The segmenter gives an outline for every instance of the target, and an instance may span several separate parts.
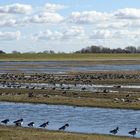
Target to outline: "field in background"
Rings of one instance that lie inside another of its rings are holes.
[[[0,54],[0,61],[85,61],[102,60],[140,60],[140,54]]]

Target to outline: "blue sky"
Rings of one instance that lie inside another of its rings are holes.
[[[95,45],[99,45],[112,48],[125,48],[126,46],[133,45],[139,48],[140,40],[140,0],[41,0],[37,1],[33,0],[0,0],[0,50],[2,50],[9,53],[15,50],[22,52],[29,52],[33,51],[38,52],[48,50],[53,50],[57,52],[72,52],[88,46]]]

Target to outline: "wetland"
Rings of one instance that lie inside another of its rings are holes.
[[[5,59],[1,59],[0,66],[0,99],[1,113],[0,117],[1,119],[9,118],[11,121],[9,126],[0,126],[0,127],[6,131],[12,130],[14,132],[14,127],[11,122],[19,118],[24,118],[26,122],[24,123],[23,127],[26,127],[28,121],[36,121],[35,127],[32,131],[43,132],[47,130],[40,130],[38,127],[39,123],[45,121],[44,117],[52,123],[48,128],[47,133],[59,133],[56,135],[63,134],[60,132],[56,132],[60,126],[68,122],[70,125],[66,130],[66,135],[79,135],[83,137],[82,135],[87,138],[92,139],[96,137],[103,137],[100,139],[132,139],[127,137],[129,136],[128,131],[136,127],[139,129],[139,124],[138,122],[140,106],[140,64],[139,56],[133,58],[125,57],[121,58],[120,56],[116,57],[104,59],[101,56],[96,59],[92,56],[88,56],[88,60],[82,59],[79,62],[79,57],[74,60],[69,57],[69,60],[63,60],[56,61],[56,59],[51,60],[35,61],[16,61],[2,61]],[[117,135],[122,137],[113,137],[109,135],[109,131],[119,125],[120,130]],[[18,131],[23,130],[23,132],[31,128],[15,128]],[[11,111],[11,117],[7,114]],[[139,138],[139,133],[135,136]],[[41,107],[45,106],[45,110]],[[39,111],[34,111],[38,108]],[[31,120],[32,117],[36,120]],[[89,133],[87,134],[83,134],[81,133]]]

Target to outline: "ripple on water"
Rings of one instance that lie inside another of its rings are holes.
[[[29,122],[34,121],[35,123],[35,127],[37,127],[44,122],[49,121],[50,121],[50,124],[47,129],[56,130],[61,126],[66,123],[69,123],[70,125],[67,129],[67,131],[77,132],[92,133],[99,133],[108,134],[110,130],[118,126],[120,128],[119,135],[128,135],[128,131],[129,131],[136,127],[140,130],[140,120],[139,122],[140,115],[140,111],[132,110],[107,109],[97,108],[82,107],[78,107],[59,105],[55,105],[35,104],[31,104],[13,103],[1,102],[0,105],[0,120],[7,118],[11,119],[10,120],[10,124],[14,124],[12,122],[17,119],[24,118],[24,127],[25,125],[26,127]],[[140,134],[138,134],[137,137],[140,137]]]
[[[69,61],[70,62],[62,61],[49,61],[47,62],[0,62],[0,73],[14,72],[19,71],[19,72],[32,73],[63,73],[71,71],[89,71],[106,70],[112,70],[112,71],[116,70],[123,71],[140,70],[140,65],[100,65],[80,66],[75,64],[79,64],[79,62],[75,62]],[[32,65],[36,66],[36,68],[32,67]],[[21,66],[23,67],[19,67],[19,65]],[[67,64],[67,66],[64,65]],[[76,65],[73,65],[74,64]],[[68,66],[69,65],[71,66]]]

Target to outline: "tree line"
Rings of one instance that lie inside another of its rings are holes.
[[[84,48],[80,50],[75,52],[76,53],[140,53],[140,47],[130,46],[125,47],[124,49],[120,48],[112,48],[114,49],[110,48],[101,46],[92,45],[92,46]]]
[[[111,48],[100,46],[92,45],[92,46],[84,48],[82,48],[82,49],[72,53],[140,53],[140,47],[130,46],[125,47],[124,49],[122,48]],[[30,52],[26,52],[24,53],[37,54],[42,54],[40,53],[45,54],[56,54],[56,52],[52,50],[44,50],[46,51],[38,52],[32,52],[34,51]],[[25,54],[18,51],[14,50],[16,51],[12,51],[11,54]],[[0,50],[0,54],[5,54],[7,53],[2,50]],[[65,52],[58,52],[58,54],[63,53]]]
[[[55,54],[55,51],[51,50],[47,50],[40,52],[35,52],[33,51],[21,53],[20,51],[13,50],[15,51],[13,51],[9,54],[26,54],[24,53],[29,54]],[[7,53],[2,50],[0,50],[0,54],[5,54]]]

